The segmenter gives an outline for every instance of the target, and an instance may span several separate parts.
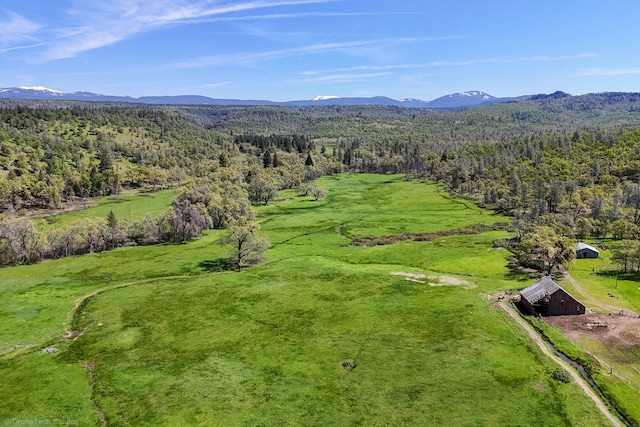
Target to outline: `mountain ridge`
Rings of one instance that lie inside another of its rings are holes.
[[[457,109],[499,103],[530,99],[542,99],[546,97],[552,97],[571,96],[559,90],[553,94],[525,95],[518,97],[505,97],[499,98],[477,90],[448,94],[427,102],[416,98],[403,98],[398,100],[384,96],[364,97],[343,97],[332,95],[320,95],[308,100],[296,100],[279,102],[266,100],[221,99],[198,95],[153,96],[137,97],[106,95],[83,91],[66,93],[41,86],[19,86],[21,87],[0,88],[0,99],[51,100],[105,102],[116,102],[137,103],[157,105],[163,104],[174,105],[221,105],[244,106],[267,106],[271,105],[290,106],[356,106],[374,105],[412,108]]]

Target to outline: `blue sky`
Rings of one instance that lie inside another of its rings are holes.
[[[536,0],[262,0],[250,1],[200,0],[3,0],[0,9],[0,87],[40,85],[65,92],[80,91],[132,96],[196,94],[219,98],[286,100],[309,99],[318,95],[407,97],[429,100],[454,92],[481,90],[498,97],[550,92],[561,90],[573,94],[612,91],[640,92],[640,1],[634,0]]]

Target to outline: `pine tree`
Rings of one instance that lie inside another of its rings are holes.
[[[310,166],[308,167],[314,166],[314,162],[311,156],[311,154],[309,154],[305,161],[305,166]]]
[[[111,210],[107,216],[107,223],[109,227],[110,228],[114,228],[117,226],[118,222],[116,216],[112,210]]]
[[[270,151],[265,151],[265,152],[263,156],[263,166],[264,168],[268,168],[272,166],[273,165],[271,156],[269,152]]]

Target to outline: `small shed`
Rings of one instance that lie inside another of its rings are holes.
[[[589,245],[582,242],[576,243],[576,258],[580,259],[583,258],[599,258],[599,251],[594,247]]]
[[[585,306],[572,296],[556,283],[548,276],[545,276],[534,284],[524,289],[520,293],[520,304],[532,315],[550,316],[559,315],[579,315],[585,313]]]

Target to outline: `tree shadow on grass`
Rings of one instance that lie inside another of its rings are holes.
[[[206,260],[199,263],[198,266],[204,270],[211,272],[219,272],[226,271],[235,270],[235,265],[231,258],[219,258],[221,259],[210,260]]]
[[[606,278],[613,279],[617,278],[619,280],[628,281],[632,281],[636,282],[640,281],[640,271],[618,271],[613,269],[611,270],[606,270],[602,269],[594,272],[593,275],[600,277]]]
[[[540,279],[541,273],[535,269],[520,267],[516,262],[512,261],[508,263],[507,268],[508,269],[504,277],[507,280],[517,282],[531,282],[536,281]]]

